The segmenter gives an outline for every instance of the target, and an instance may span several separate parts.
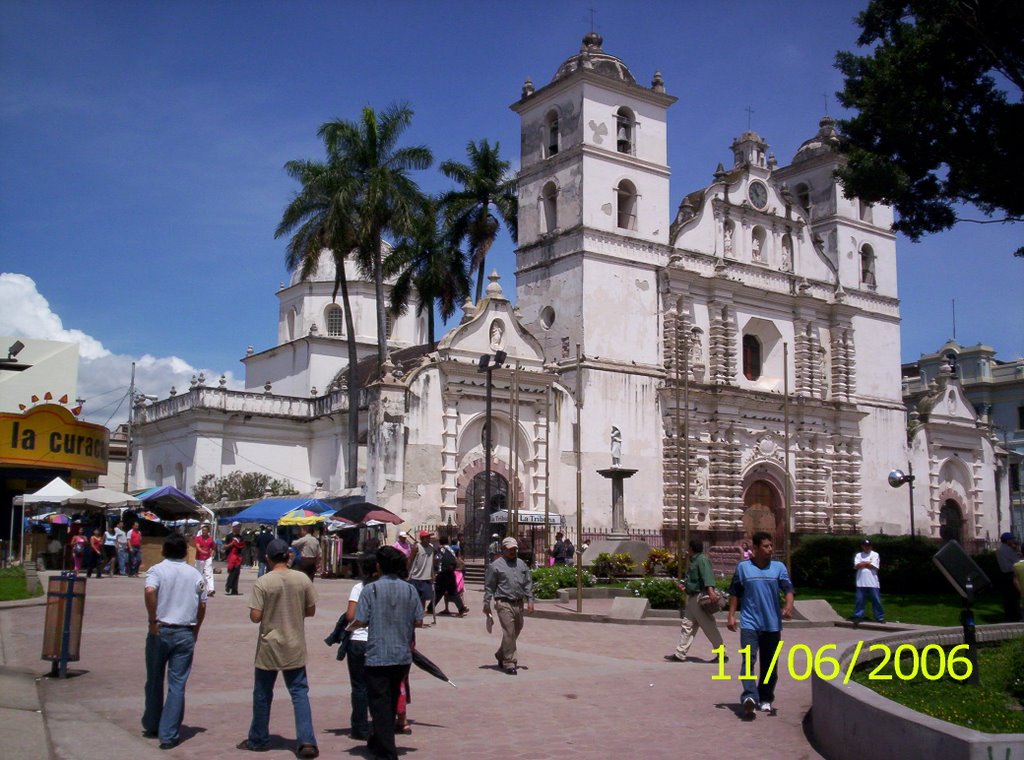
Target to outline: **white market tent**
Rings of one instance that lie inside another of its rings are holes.
[[[80,492],[61,501],[62,505],[84,508],[101,509],[109,509],[135,507],[141,506],[143,502],[129,494],[107,488],[98,488]]]
[[[8,561],[13,560],[13,543],[16,507],[21,506],[21,524],[24,523],[26,505],[47,504],[60,505],[66,499],[82,493],[70,485],[59,476],[34,493],[14,497],[11,513],[11,521],[10,532],[11,540],[8,552]],[[20,554],[22,562],[24,562],[24,538],[22,536]]]

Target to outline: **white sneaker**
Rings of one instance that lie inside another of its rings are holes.
[[[769,702],[762,702],[760,705],[760,710],[765,713],[772,714],[774,713],[773,705]]]

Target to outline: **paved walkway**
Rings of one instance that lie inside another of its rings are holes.
[[[670,663],[662,657],[673,650],[678,628],[661,625],[603,624],[573,620],[575,605],[545,604],[547,610],[562,609],[563,615],[528,619],[519,646],[520,676],[509,677],[496,669],[493,655],[500,633],[485,633],[481,591],[469,588],[466,600],[472,613],[466,618],[444,617],[418,634],[418,647],[448,672],[458,689],[414,669],[409,713],[414,733],[397,739],[405,758],[523,759],[719,757],[818,758],[802,726],[810,705],[810,680],[797,681],[783,670],[777,691],[778,714],[743,723],[738,716],[738,656],[725,666],[733,681],[711,680],[718,668],[702,635],[690,653],[709,663]],[[40,660],[43,605],[0,608],[0,739],[4,757],[41,758],[151,757],[204,759],[249,755],[233,748],[245,736],[251,712],[252,661],[257,627],[248,622],[246,600],[256,573],[243,572],[240,597],[215,596],[210,602],[188,687],[183,743],[171,752],[158,751],[155,741],[141,738],[139,721],[143,702],[145,617],[141,579],[115,577],[89,581],[80,662],[72,664],[72,679],[37,678],[49,672],[49,663]],[[345,604],[351,581],[318,579],[318,616],[307,622],[312,708],[322,757],[369,757],[363,745],[348,738],[349,708],[347,669],[322,642]],[[294,727],[287,692],[279,685],[271,722],[273,749],[262,758],[292,758]],[[801,642],[813,648],[849,641],[859,634],[840,628],[793,628],[783,636],[787,646]],[[584,613],[608,613],[611,600],[585,600]],[[730,656],[738,646],[738,636],[721,626]]]

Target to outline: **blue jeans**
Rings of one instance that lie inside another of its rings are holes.
[[[128,553],[126,549],[118,548],[117,551],[117,555],[119,574],[123,576],[126,576],[127,567]]]
[[[855,608],[853,617],[858,620],[863,619],[866,605],[866,597],[870,598],[875,619],[880,622],[884,621],[884,612],[880,598],[880,588],[866,587],[857,586],[855,593]]]
[[[351,694],[351,733],[359,735],[368,736],[370,729],[370,724],[368,715],[369,701],[365,676],[366,642],[349,640],[346,658],[350,682]]]
[[[269,743],[269,723],[274,686],[279,671],[255,668],[253,695],[253,714],[248,736],[249,743],[256,747],[266,747]],[[317,746],[308,696],[308,684],[305,666],[295,669],[282,671],[286,685],[291,697],[295,720],[297,740],[298,745]]]
[[[262,577],[267,571],[267,562],[262,560],[258,561],[258,577]]]
[[[133,576],[137,575],[141,566],[141,548],[131,548],[129,557],[130,567],[129,574]]]
[[[745,679],[741,681],[743,688],[741,696],[741,703],[749,697],[758,703],[774,702],[774,690],[781,667],[779,661],[773,670],[770,678],[766,679],[766,674],[781,638],[781,631],[761,631],[740,628],[740,648],[750,646],[750,663],[743,662],[741,675],[753,674],[753,669],[759,656],[761,661],[759,678],[755,679]]]
[[[158,634],[148,634],[145,647],[146,676],[145,693],[145,710],[141,721],[144,731],[157,733],[161,742],[173,742],[178,740],[185,706],[185,688],[192,666],[195,642],[193,630],[189,628],[173,628],[158,626]],[[164,693],[165,671],[167,684],[166,699]]]

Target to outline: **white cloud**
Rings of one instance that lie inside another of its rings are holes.
[[[147,354],[140,357],[115,354],[104,347],[101,341],[79,330],[65,328],[59,315],[53,312],[46,298],[38,292],[35,282],[26,275],[14,273],[0,273],[0,301],[5,307],[0,311],[0,334],[38,339],[79,343],[80,357],[77,396],[86,399],[83,416],[92,422],[113,426],[127,420],[128,406],[126,397],[130,381],[132,361],[136,363],[136,386],[140,393],[166,398],[172,385],[180,392],[188,389],[192,377],[204,373],[210,385],[217,383],[220,373],[206,368],[196,368],[178,356],[158,357]],[[225,372],[228,388],[241,389],[242,383],[230,372]]]

